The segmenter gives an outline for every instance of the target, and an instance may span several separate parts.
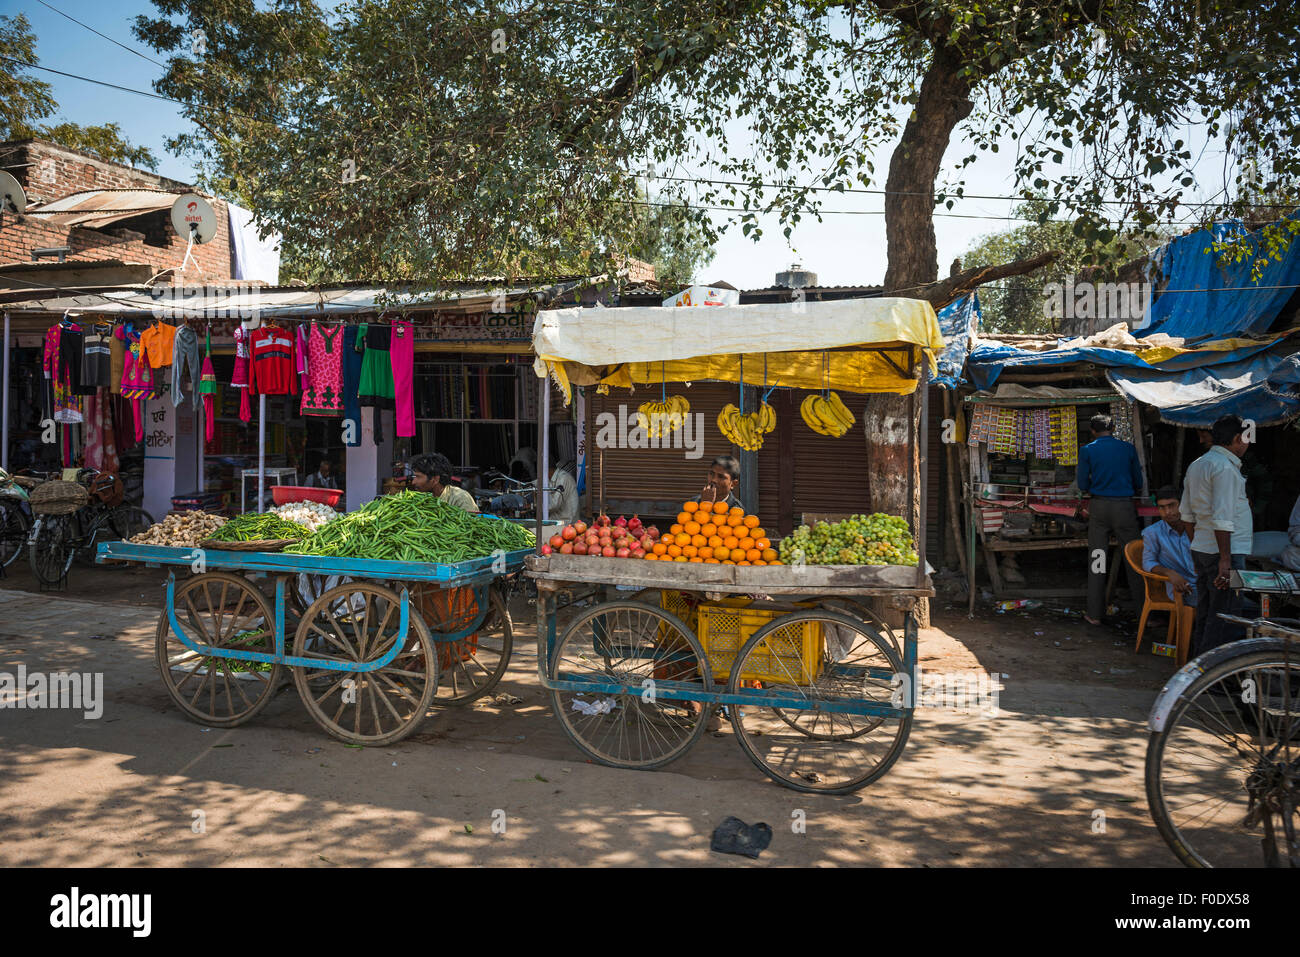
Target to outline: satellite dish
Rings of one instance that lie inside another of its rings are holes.
[[[173,227],[182,238],[188,239],[192,238],[197,245],[211,240],[217,233],[217,217],[212,205],[196,194],[188,193],[177,198],[171,209],[171,220]]]
[[[5,171],[0,171],[0,213],[11,213],[24,214],[26,210],[27,200],[24,190],[15,177]]]

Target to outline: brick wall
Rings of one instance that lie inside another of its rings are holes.
[[[184,259],[186,242],[172,230],[167,210],[101,228],[55,226],[32,217],[5,215],[0,222],[0,263],[31,261],[31,249],[70,245],[69,260],[90,261],[110,259],[147,263],[159,269],[178,268]],[[190,192],[191,186],[146,171],[104,162],[84,153],[35,139],[0,144],[0,166],[16,177],[27,192],[29,203],[46,202],[83,190],[138,188]],[[201,276],[190,266],[184,279],[224,280],[231,278],[233,265],[226,203],[208,196],[217,214],[217,235],[209,242],[194,248],[193,256],[202,271]]]

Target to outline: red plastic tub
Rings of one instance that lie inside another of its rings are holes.
[[[335,490],[312,487],[276,485],[270,488],[275,505],[282,505],[296,502],[309,501],[322,503],[331,507],[337,504],[343,494],[343,490]]]

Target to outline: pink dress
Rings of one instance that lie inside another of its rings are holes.
[[[324,325],[312,322],[307,338],[307,386],[304,390],[300,410],[302,415],[341,417],[343,413],[342,358],[344,325]]]
[[[135,438],[138,443],[143,437],[144,403],[153,393],[153,384],[150,365],[139,335],[133,332],[127,335],[123,326],[118,326],[114,333],[115,337],[123,341],[126,347],[125,351],[121,387],[122,398],[129,401],[133,412]]]
[[[251,420],[251,406],[248,389],[249,371],[249,338],[250,332],[241,324],[237,325],[233,333],[233,337],[235,344],[235,359],[231,383],[233,387],[241,390],[240,420],[246,423]]]

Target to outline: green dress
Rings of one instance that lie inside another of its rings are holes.
[[[358,393],[360,405],[386,409],[395,409],[395,388],[390,354],[391,330],[388,325],[362,323],[358,329],[356,349],[362,354],[362,365]]]

